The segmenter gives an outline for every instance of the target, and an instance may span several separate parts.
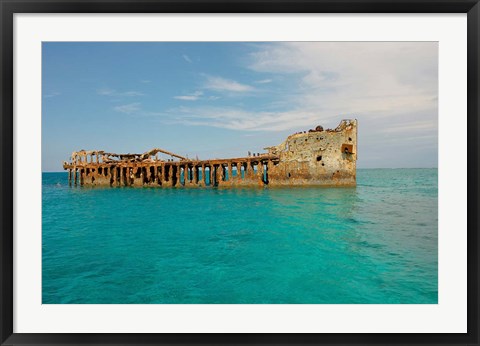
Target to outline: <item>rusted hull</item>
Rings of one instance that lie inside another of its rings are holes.
[[[320,126],[315,130],[291,135],[280,145],[268,148],[268,153],[239,158],[204,160],[193,160],[159,149],[154,149],[143,154],[108,154],[101,151],[78,152],[72,153],[72,163],[64,162],[63,168],[69,172],[69,181],[70,185],[119,187],[124,186],[178,187],[191,188],[203,187],[280,186],[356,186],[357,132],[357,120],[343,120],[335,130],[324,130]],[[153,157],[159,153],[166,153],[181,161],[159,160]],[[119,161],[110,159],[112,156],[119,157]]]

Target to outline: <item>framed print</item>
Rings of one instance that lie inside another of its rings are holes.
[[[310,2],[140,2],[2,1],[2,121],[1,344],[331,344],[478,344],[478,49],[479,1],[405,2],[370,1]]]

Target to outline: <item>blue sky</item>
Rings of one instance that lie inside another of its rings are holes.
[[[438,145],[438,45],[432,42],[342,42],[212,43],[192,42],[158,43],[44,42],[42,48],[42,171],[62,171],[61,163],[69,158],[71,151],[96,149],[120,153],[140,153],[158,147],[193,158],[197,156],[201,159],[241,156],[281,142],[290,134],[320,125],[334,129],[343,118],[359,119],[358,168],[437,167]]]

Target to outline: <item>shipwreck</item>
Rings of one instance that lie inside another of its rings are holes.
[[[317,185],[322,186],[356,186],[357,134],[357,120],[342,120],[335,129],[325,129],[321,126],[291,135],[280,145],[265,148],[263,153],[250,153],[245,157],[206,160],[192,159],[161,149],[156,148],[142,154],[118,154],[95,150],[89,151],[83,150],[72,153],[70,160],[63,163],[63,168],[68,171],[69,184],[84,186],[143,186],[168,187],[271,186]]]

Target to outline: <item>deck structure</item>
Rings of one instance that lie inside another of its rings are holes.
[[[292,134],[281,145],[264,148],[268,152],[253,154],[243,157],[223,159],[195,160],[161,149],[157,148],[141,154],[118,154],[101,151],[89,151],[83,150],[72,153],[70,160],[63,163],[63,168],[68,171],[69,184],[77,186],[153,186],[157,187],[254,186],[288,186],[292,185],[351,186],[356,185],[357,120],[342,120],[337,128],[324,130],[320,125],[311,130]],[[159,158],[159,154],[169,158]]]

